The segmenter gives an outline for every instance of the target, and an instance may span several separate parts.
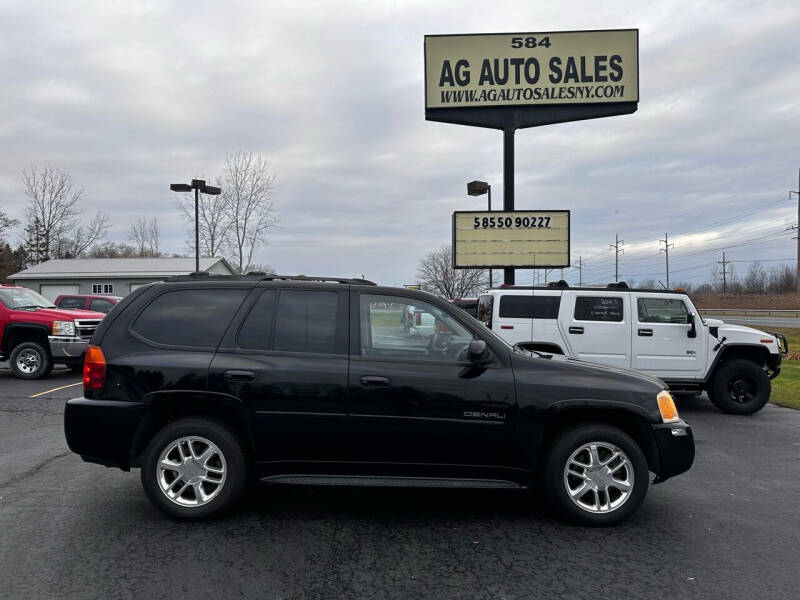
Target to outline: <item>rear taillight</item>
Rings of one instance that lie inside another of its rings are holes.
[[[102,388],[105,382],[106,362],[103,352],[99,346],[89,345],[86,352],[85,356],[83,376],[83,388],[96,390]]]
[[[417,326],[421,326],[422,322],[421,321],[421,313],[416,313],[415,317],[415,325]]]

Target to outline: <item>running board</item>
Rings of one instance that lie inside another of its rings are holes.
[[[413,487],[436,488],[468,488],[491,489],[525,489],[522,485],[511,481],[486,479],[437,478],[415,477],[387,476],[320,475],[276,475],[261,478],[261,482],[276,484],[324,486],[356,486],[379,487]]]

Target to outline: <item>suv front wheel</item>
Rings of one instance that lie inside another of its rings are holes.
[[[232,432],[218,422],[202,418],[184,418],[171,423],[156,434],[145,451],[141,469],[141,481],[149,500],[157,507],[171,517],[182,520],[199,520],[217,516],[229,509],[238,501],[244,490],[247,478],[247,461],[241,445]]]
[[[621,429],[605,424],[598,423],[584,425],[563,432],[551,447],[545,463],[545,484],[547,496],[555,509],[569,520],[586,525],[610,525],[625,519],[642,504],[648,488],[648,466],[643,452],[637,443]]]

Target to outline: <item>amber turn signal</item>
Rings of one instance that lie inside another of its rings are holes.
[[[662,420],[665,423],[669,423],[678,422],[680,419],[678,412],[673,399],[669,392],[664,390],[657,395],[657,401]]]

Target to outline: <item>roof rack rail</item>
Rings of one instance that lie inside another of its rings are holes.
[[[262,272],[253,272],[242,275],[235,275],[213,274],[204,271],[200,271],[185,275],[172,276],[164,280],[166,282],[196,281],[199,279],[205,279],[215,281],[273,281],[277,280],[319,282],[329,282],[356,285],[378,285],[375,283],[366,279],[356,278],[318,277],[299,275],[294,276],[290,275],[266,274]]]
[[[293,276],[287,275],[269,274],[271,275],[261,276],[260,280],[264,281],[279,280],[302,281],[332,282],[337,283],[357,285],[378,285],[374,282],[360,278],[347,278],[333,277],[311,276],[299,275]]]
[[[607,284],[606,288],[615,289],[629,289],[629,288],[628,284],[624,281],[619,281],[621,282],[614,282]]]
[[[548,288],[568,288],[570,287],[568,283],[564,280],[562,279],[563,280],[549,282],[547,285]]]

